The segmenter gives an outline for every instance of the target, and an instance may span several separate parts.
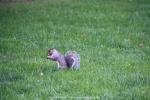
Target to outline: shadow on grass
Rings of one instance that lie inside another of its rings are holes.
[[[59,69],[55,66],[51,67],[46,67],[42,68],[42,72],[45,73],[54,73],[59,71]]]
[[[55,66],[51,67],[52,68],[47,67],[43,68],[42,71],[44,73],[50,73],[53,74],[51,73],[61,72],[65,72],[69,71],[78,72],[80,70],[70,69],[59,69]]]
[[[51,72],[54,72],[52,73],[59,71],[59,69],[54,66],[53,66],[51,70]]]

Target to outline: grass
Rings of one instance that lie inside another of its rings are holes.
[[[98,97],[105,100],[146,100],[150,99],[150,34],[150,0],[42,0],[34,0],[33,2],[27,3],[1,3],[0,6],[0,100],[19,100],[23,99],[28,100],[41,99],[45,100],[54,97]],[[56,70],[56,63],[55,63],[46,59],[47,53],[47,49],[53,47],[64,53],[68,50],[74,50],[80,53],[81,57],[81,68],[79,71],[65,70]]]

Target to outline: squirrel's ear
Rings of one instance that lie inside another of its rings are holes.
[[[48,52],[51,52],[51,49],[49,47]]]

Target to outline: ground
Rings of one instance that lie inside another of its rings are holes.
[[[150,99],[150,34],[150,0],[34,0],[31,2],[17,3],[0,3],[0,100],[31,100],[38,99],[42,100],[49,99],[53,97],[94,97],[98,99],[117,100],[122,100],[126,99],[131,100],[146,100]],[[57,49],[61,52],[64,53],[69,50],[74,50],[81,54],[81,68],[79,71],[73,70],[57,70],[56,63],[46,59],[47,55],[47,50],[52,47]]]

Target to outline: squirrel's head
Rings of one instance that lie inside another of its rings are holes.
[[[60,54],[59,53],[56,49],[52,48],[48,49],[48,52],[47,59],[50,59],[54,61],[58,61],[57,60]]]

